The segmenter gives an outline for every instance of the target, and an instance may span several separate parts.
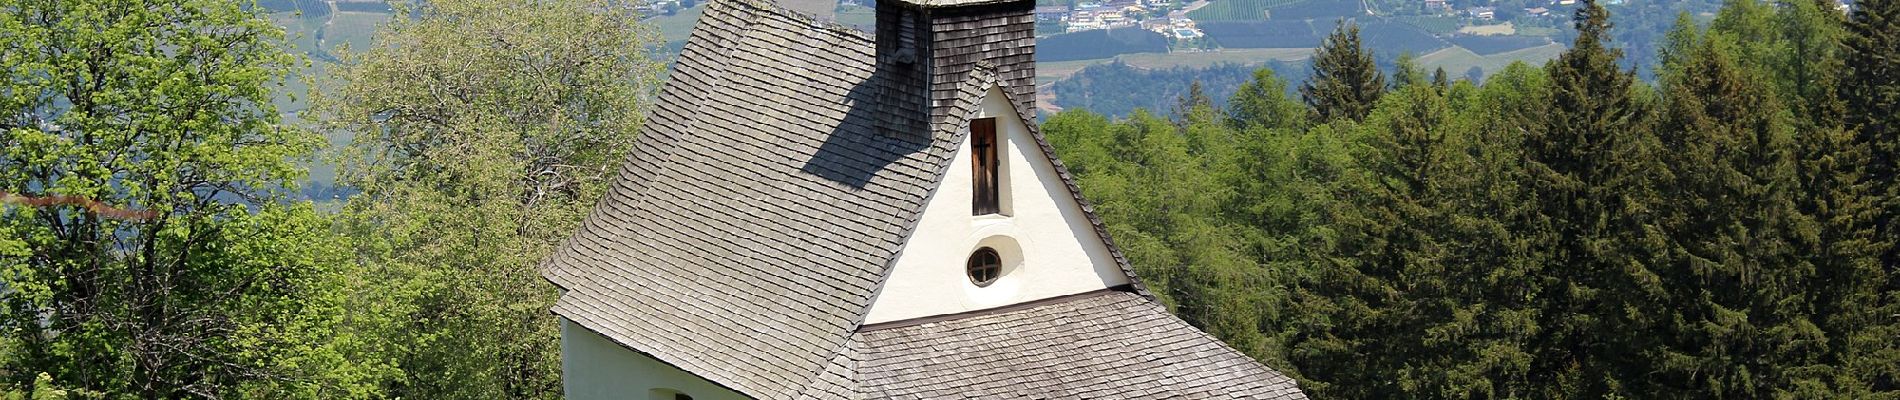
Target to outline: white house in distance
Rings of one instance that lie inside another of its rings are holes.
[[[1296,384],[1171,315],[1148,294],[1034,124],[1034,6],[1031,0],[895,0],[878,2],[876,36],[790,12],[764,0],[713,0],[682,51],[621,176],[579,230],[543,263],[544,276],[562,290],[554,311],[562,320],[564,386],[569,399],[1174,398],[1303,399]]]

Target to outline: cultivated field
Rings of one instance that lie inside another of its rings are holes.
[[[1555,58],[1567,48],[1563,44],[1551,43],[1546,45],[1488,55],[1480,55],[1462,47],[1452,47],[1421,56],[1418,60],[1419,64],[1428,71],[1443,67],[1453,78],[1461,77],[1473,67],[1481,68],[1486,77],[1501,70],[1512,62],[1521,61],[1534,65],[1538,65]]]

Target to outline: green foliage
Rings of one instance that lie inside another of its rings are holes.
[[[1055,82],[1046,88],[1060,98],[1059,105],[1065,108],[1081,108],[1095,113],[1118,117],[1132,115],[1134,110],[1139,108],[1154,111],[1172,111],[1176,101],[1198,81],[1206,96],[1217,106],[1226,104],[1228,95],[1253,73],[1254,68],[1235,64],[1221,63],[1204,68],[1181,67],[1162,69],[1144,69],[1120,62],[1111,62],[1084,68],[1070,78]],[[1269,66],[1281,66],[1277,61]]]
[[[101,392],[108,398],[346,398],[366,395],[362,380],[377,373],[377,366],[346,361],[353,340],[342,325],[349,310],[339,307],[348,263],[329,220],[308,203],[285,198],[304,172],[293,163],[321,144],[318,136],[283,125],[270,94],[301,61],[285,52],[282,34],[251,2],[189,0],[139,1],[0,1],[0,74],[0,191],[39,199],[59,196],[80,201],[48,205],[7,205],[0,217],[0,333],[0,380],[16,386],[45,387],[23,371],[43,371],[71,387]]]
[[[1855,382],[1873,390],[1900,391],[1900,345],[1890,338],[1900,336],[1900,270],[1900,206],[1900,2],[1889,0],[1856,1],[1843,36],[1846,70],[1842,74],[1839,95],[1845,110],[1845,127],[1854,135],[1845,148],[1866,152],[1862,181],[1866,183],[1867,196],[1871,198],[1873,237],[1868,239],[1878,253],[1878,269],[1867,266],[1854,269],[1874,281],[1867,284],[1879,295],[1856,292],[1860,304],[1849,309],[1863,311],[1850,325],[1869,325],[1861,334],[1850,338],[1848,363]]]
[[[1575,46],[1543,69],[1513,63],[1480,87],[1438,76],[1432,85],[1402,66],[1393,89],[1365,107],[1364,119],[1324,118],[1310,126],[1269,70],[1259,72],[1232,96],[1224,128],[1203,115],[1169,126],[1149,116],[1114,122],[1070,110],[1044,127],[1150,285],[1182,317],[1298,380],[1316,398],[1900,398],[1899,324],[1893,255],[1894,167],[1893,45],[1892,4],[1872,4],[1845,21],[1816,1],[1781,5],[1737,0],[1720,12],[1706,33],[1685,15],[1663,45],[1658,87],[1637,81],[1610,43],[1606,10],[1587,1],[1578,15]],[[1342,101],[1315,102],[1313,87],[1339,88],[1340,63],[1321,54],[1303,93],[1316,113]]]
[[[30,386],[23,388],[18,388],[7,385],[0,385],[0,400],[75,400],[103,398],[104,394],[80,389],[64,389],[55,384],[49,374],[39,373]]]
[[[1396,90],[1409,86],[1423,84],[1427,82],[1425,72],[1418,64],[1416,57],[1410,51],[1402,54],[1396,59],[1391,84],[1392,88]]]
[[[1358,25],[1353,22],[1342,22],[1317,51],[1313,59],[1313,76],[1299,88],[1303,98],[1308,105],[1314,109],[1318,122],[1329,122],[1342,119],[1357,121],[1363,120],[1385,90],[1385,77],[1378,69],[1371,54],[1361,45]]]
[[[1659,127],[1670,173],[1660,210],[1671,247],[1659,272],[1669,288],[1663,300],[1671,320],[1655,349],[1655,393],[1714,394],[1724,397],[1812,396],[1825,393],[1826,383],[1811,380],[1812,371],[1821,364],[1826,336],[1814,319],[1814,307],[1805,300],[1815,270],[1802,258],[1794,232],[1812,222],[1796,211],[1793,126],[1763,78],[1757,78],[1730,56],[1745,49],[1721,35],[1671,45],[1667,52],[1684,56],[1667,61],[1664,119]]]
[[[1229,115],[1236,128],[1299,129],[1304,126],[1308,120],[1306,108],[1296,100],[1288,98],[1286,84],[1268,68],[1262,68],[1254,71],[1251,79],[1241,84],[1229,101]]]
[[[1529,190],[1537,203],[1537,220],[1528,222],[1538,237],[1530,239],[1566,267],[1549,270],[1550,289],[1542,298],[1542,331],[1533,344],[1540,357],[1533,366],[1533,380],[1558,384],[1537,388],[1538,394],[1552,396],[1567,392],[1591,396],[1625,393],[1640,386],[1641,369],[1623,370],[1643,362],[1639,356],[1653,338],[1635,335],[1607,335],[1609,331],[1644,332],[1665,323],[1655,300],[1664,290],[1656,275],[1656,253],[1663,240],[1649,209],[1657,206],[1657,144],[1648,124],[1647,99],[1635,91],[1633,74],[1618,68],[1619,51],[1607,47],[1608,14],[1596,3],[1586,0],[1575,21],[1579,35],[1571,49],[1545,67],[1551,81],[1544,126],[1526,136],[1525,160]]]
[[[660,67],[645,53],[657,36],[629,10],[604,0],[522,2],[507,0],[429,1],[413,11],[419,18],[391,20],[368,50],[344,53],[329,78],[337,90],[316,97],[309,117],[328,131],[352,134],[356,139],[341,156],[342,181],[363,191],[349,200],[344,213],[347,232],[358,239],[353,256],[366,264],[365,286],[355,305],[380,316],[358,324],[382,341],[381,356],[401,373],[379,383],[393,397],[465,399],[560,397],[558,321],[547,312],[557,294],[538,274],[534,264],[573,231],[610,182],[633,139]]]

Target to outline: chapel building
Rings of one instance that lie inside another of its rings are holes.
[[[789,11],[765,0],[712,0],[683,48],[620,177],[576,233],[543,262],[543,275],[562,290],[554,311],[562,320],[564,387],[569,399],[942,399],[946,398],[1185,399],[1304,399],[1295,383],[1172,315],[1146,291],[1034,123],[1034,2],[1030,0],[890,0],[878,2],[876,36]]]

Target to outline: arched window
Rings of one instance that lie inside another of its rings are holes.
[[[650,398],[653,400],[693,400],[693,397],[677,390],[667,389],[654,389],[650,391]]]
[[[1000,276],[1001,268],[1001,258],[995,250],[988,247],[979,249],[970,256],[966,266],[966,271],[972,283],[978,286],[986,286],[992,283]]]

